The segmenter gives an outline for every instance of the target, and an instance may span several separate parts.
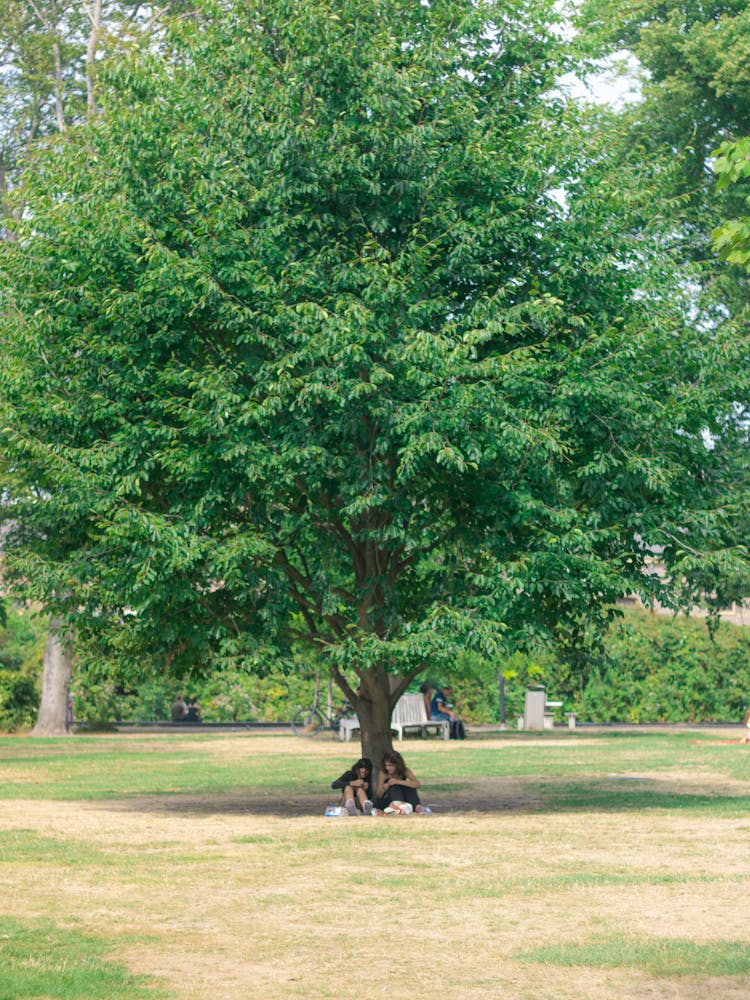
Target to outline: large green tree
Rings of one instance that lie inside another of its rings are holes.
[[[156,9],[137,0],[7,0],[0,9],[0,239],[13,239],[14,230],[3,223],[11,209],[9,195],[36,145],[99,113],[97,79],[98,64],[105,54],[111,55],[127,42],[141,47],[158,44],[162,18],[167,11],[178,12],[183,0],[172,0]],[[67,732],[67,706],[71,668],[71,634],[64,626],[61,631],[59,616],[51,615],[48,645],[44,654],[42,694],[36,733],[55,734]],[[12,210],[18,218],[26,208],[16,190]],[[5,473],[0,454],[0,477]]]
[[[360,715],[364,751],[375,758],[390,745],[390,707],[420,670],[438,671],[465,644],[487,651],[547,640],[572,646],[607,618],[614,598],[631,589],[668,599],[669,582],[641,573],[656,545],[667,562],[719,544],[728,464],[707,442],[745,390],[742,341],[705,330],[691,313],[690,273],[674,268],[657,209],[664,171],[617,136],[606,116],[566,105],[554,83],[569,66],[551,6],[509,0],[364,3],[358,0],[206,4],[173,24],[157,53],[119,61],[109,71],[101,116],[41,151],[20,192],[29,209],[4,249],[2,417],[14,478],[15,518],[6,542],[9,571],[18,589],[59,596],[60,621],[104,637],[125,656],[164,658],[173,670],[233,662],[257,667],[296,643],[315,647]]]

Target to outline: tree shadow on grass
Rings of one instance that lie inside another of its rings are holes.
[[[692,812],[727,817],[750,815],[750,793],[736,793],[743,786],[707,788],[706,783],[693,783],[669,777],[664,779],[613,776],[604,778],[542,778],[523,781],[517,778],[482,778],[472,781],[463,779],[455,786],[445,782],[424,789],[422,799],[436,816],[466,813],[526,815],[535,814],[561,815],[580,812],[619,813],[657,811]],[[319,793],[291,794],[267,792],[259,793],[250,788],[233,794],[146,796],[111,803],[112,808],[125,811],[191,816],[232,815],[297,817],[324,816],[326,806],[339,803],[324,790]]]

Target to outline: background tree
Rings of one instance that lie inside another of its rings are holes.
[[[23,167],[31,147],[37,140],[62,131],[85,114],[94,112],[95,62],[103,27],[102,0],[7,0],[0,14],[0,194],[5,212],[7,191],[15,176]],[[108,2],[105,13],[110,14],[115,5],[119,13],[123,5]]]
[[[668,149],[674,157],[668,185],[673,197],[661,205],[672,224],[672,253],[691,264],[692,292],[707,332],[726,326],[725,333],[746,341],[750,308],[750,287],[742,244],[744,196],[739,186],[716,181],[713,170],[717,145],[750,134],[750,6],[747,1],[698,3],[693,0],[668,0],[667,4],[643,0],[625,5],[607,0],[587,0],[580,9],[581,51],[600,58],[624,48],[634,54],[644,71],[641,79],[642,101],[621,111],[622,126],[650,153]],[[714,443],[716,459],[725,462],[727,491],[719,505],[725,517],[725,547],[710,558],[705,551],[684,548],[679,572],[685,583],[685,603],[701,603],[713,612],[750,594],[747,561],[747,514],[750,491],[748,475],[747,395],[740,393]],[[742,152],[728,145],[718,162],[722,179],[742,161]],[[718,232],[719,259],[711,242],[714,231]]]
[[[747,43],[750,26],[750,6],[746,0],[706,3],[689,0],[644,0],[623,4],[605,0],[585,0],[578,17],[581,52],[599,59],[625,49],[635,55],[641,68],[641,101],[622,109],[621,118],[635,140],[652,156],[669,149],[673,158],[670,188],[673,198],[661,206],[673,222],[674,252],[702,269],[692,275],[696,283],[694,293],[712,326],[735,318],[740,328],[745,325],[750,293],[746,272],[717,261],[711,243],[711,233],[725,218],[738,215],[741,208],[732,192],[717,193],[711,162],[718,144],[750,134],[750,54]]]
[[[674,191],[697,210],[713,190],[709,165],[714,150],[722,139],[750,134],[750,52],[746,43],[750,29],[750,6],[746,0],[734,0],[705,3],[694,0],[641,0],[625,4],[604,0],[585,0],[577,22],[582,30],[581,49],[598,58],[624,49],[633,52],[644,71],[641,81],[643,101],[628,110],[643,142],[658,150],[666,145],[680,161],[680,170],[675,173]],[[707,230],[696,215],[694,235],[706,242]]]
[[[614,598],[632,589],[667,601],[669,583],[641,573],[655,544],[668,562],[678,557],[688,531],[693,548],[719,545],[727,469],[705,442],[746,390],[743,342],[695,323],[685,270],[676,273],[656,212],[665,170],[612,130],[607,116],[567,106],[553,85],[569,64],[550,8],[505,2],[308,2],[204,6],[172,25],[158,52],[116,62],[101,93],[105,113],[37,158],[20,193],[34,215],[13,225],[17,240],[4,246],[4,370],[0,382],[3,429],[21,479],[44,487],[18,490],[7,563],[18,587],[60,595],[57,609],[126,658],[166,657],[173,670],[262,664],[300,642],[317,648],[360,716],[364,751],[376,759],[390,744],[390,707],[425,665],[438,670],[467,645],[486,653],[545,640],[571,645],[609,619]]]
[[[10,210],[8,196],[36,145],[64,132],[68,128],[97,113],[96,84],[97,63],[101,53],[114,53],[126,41],[143,46],[155,35],[160,16],[168,9],[179,10],[179,0],[155,10],[147,5],[127,0],[7,0],[0,12],[0,237],[10,239],[14,231],[3,224]],[[59,615],[52,615],[43,663],[42,698],[36,732],[40,734],[59,734],[67,731],[67,707],[71,670],[71,633]],[[20,215],[25,207],[16,190],[15,215]],[[39,483],[29,485],[36,492]]]
[[[8,193],[23,168],[35,142],[51,134],[60,133],[81,114],[80,91],[84,79],[89,81],[89,89],[93,90],[92,66],[100,25],[101,3],[91,9],[92,19],[86,26],[86,13],[82,3],[63,0],[8,0],[0,14],[0,217],[4,221],[9,212]],[[44,653],[42,696],[38,726],[39,733],[59,734],[67,731],[66,712],[71,673],[70,646],[63,643],[58,629],[59,619],[52,617]],[[86,75],[78,71],[82,53],[88,50],[91,56],[86,61]],[[3,225],[2,238],[12,238],[12,229]],[[23,204],[17,204],[16,213],[22,213]],[[86,38],[87,27],[90,43]]]

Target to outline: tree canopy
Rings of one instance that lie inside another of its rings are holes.
[[[689,193],[696,184],[702,187],[706,177],[706,165],[720,139],[750,133],[750,53],[747,42],[750,27],[750,7],[747,0],[717,0],[707,3],[700,0],[642,0],[625,4],[607,0],[584,0],[579,17],[585,47],[598,56],[626,49],[633,53],[646,71],[642,83],[645,100],[638,113],[642,122],[650,128],[653,145],[668,142],[675,154],[684,158],[683,191]]]
[[[657,3],[647,0],[625,4],[602,0],[584,0],[578,15],[581,51],[599,57],[626,50],[635,55],[641,67],[642,99],[622,111],[622,126],[652,156],[665,149],[671,151],[674,165],[666,182],[673,196],[660,206],[671,220],[673,236],[672,253],[692,266],[693,296],[706,332],[723,328],[723,337],[735,336],[739,342],[747,343],[750,290],[742,243],[747,223],[742,185],[735,182],[742,169],[743,152],[729,141],[750,133],[750,51],[747,44],[750,9],[746,0],[709,3],[680,0]],[[714,439],[714,447],[725,451],[727,467],[734,467],[720,508],[727,514],[724,554],[715,559],[700,551],[683,559],[680,573],[695,600],[715,610],[747,595],[748,453],[747,393],[740,390],[724,431]]]
[[[6,561],[16,586],[51,603],[67,622],[105,637],[124,655],[165,661],[173,669],[238,662],[257,667],[297,642],[322,653],[361,717],[364,747],[374,755],[387,746],[390,705],[425,664],[435,672],[465,644],[488,652],[549,639],[574,646],[627,590],[669,600],[669,582],[641,572],[656,548],[667,563],[724,544],[722,500],[731,471],[725,450],[709,447],[707,434],[731,434],[733,403],[746,396],[745,344],[696,318],[688,268],[676,266],[657,210],[667,168],[620,136],[604,113],[567,104],[555,84],[570,60],[551,5],[511,0],[364,3],[355,0],[203,4],[171,24],[157,50],[120,58],[99,74],[103,114],[41,147],[19,193],[28,208],[3,252],[1,409],[13,502]]]
[[[601,57],[624,49],[636,56],[641,68],[642,100],[632,105],[622,116],[635,140],[655,155],[666,148],[672,152],[675,168],[671,174],[672,202],[664,206],[674,221],[676,242],[687,259],[704,264],[705,272],[701,283],[705,301],[713,296],[715,324],[729,315],[743,317],[748,303],[748,279],[735,269],[719,264],[711,248],[710,233],[725,217],[734,217],[740,208],[731,189],[718,195],[711,167],[716,149],[723,142],[750,134],[750,56],[747,43],[750,11],[747,0],[718,0],[714,3],[677,0],[659,3],[648,0],[624,4],[610,0],[585,0],[578,15],[582,51]]]
[[[738,191],[744,211],[737,218],[726,220],[714,233],[715,246],[724,257],[746,271],[750,271],[750,215],[745,213],[750,212],[750,140],[749,136],[734,142],[723,143],[717,151],[718,155],[714,164],[714,170],[718,177],[718,186],[722,191],[733,187]]]

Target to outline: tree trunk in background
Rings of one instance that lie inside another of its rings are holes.
[[[37,722],[33,731],[34,735],[63,735],[68,733],[67,711],[71,674],[71,638],[70,633],[62,629],[62,620],[56,616],[50,618],[48,638],[44,649],[42,695]]]
[[[87,115],[90,121],[96,113],[96,90],[95,86],[96,72],[96,55],[102,31],[102,0],[94,0],[90,3],[85,2],[85,8],[91,24],[87,45],[86,58]]]

